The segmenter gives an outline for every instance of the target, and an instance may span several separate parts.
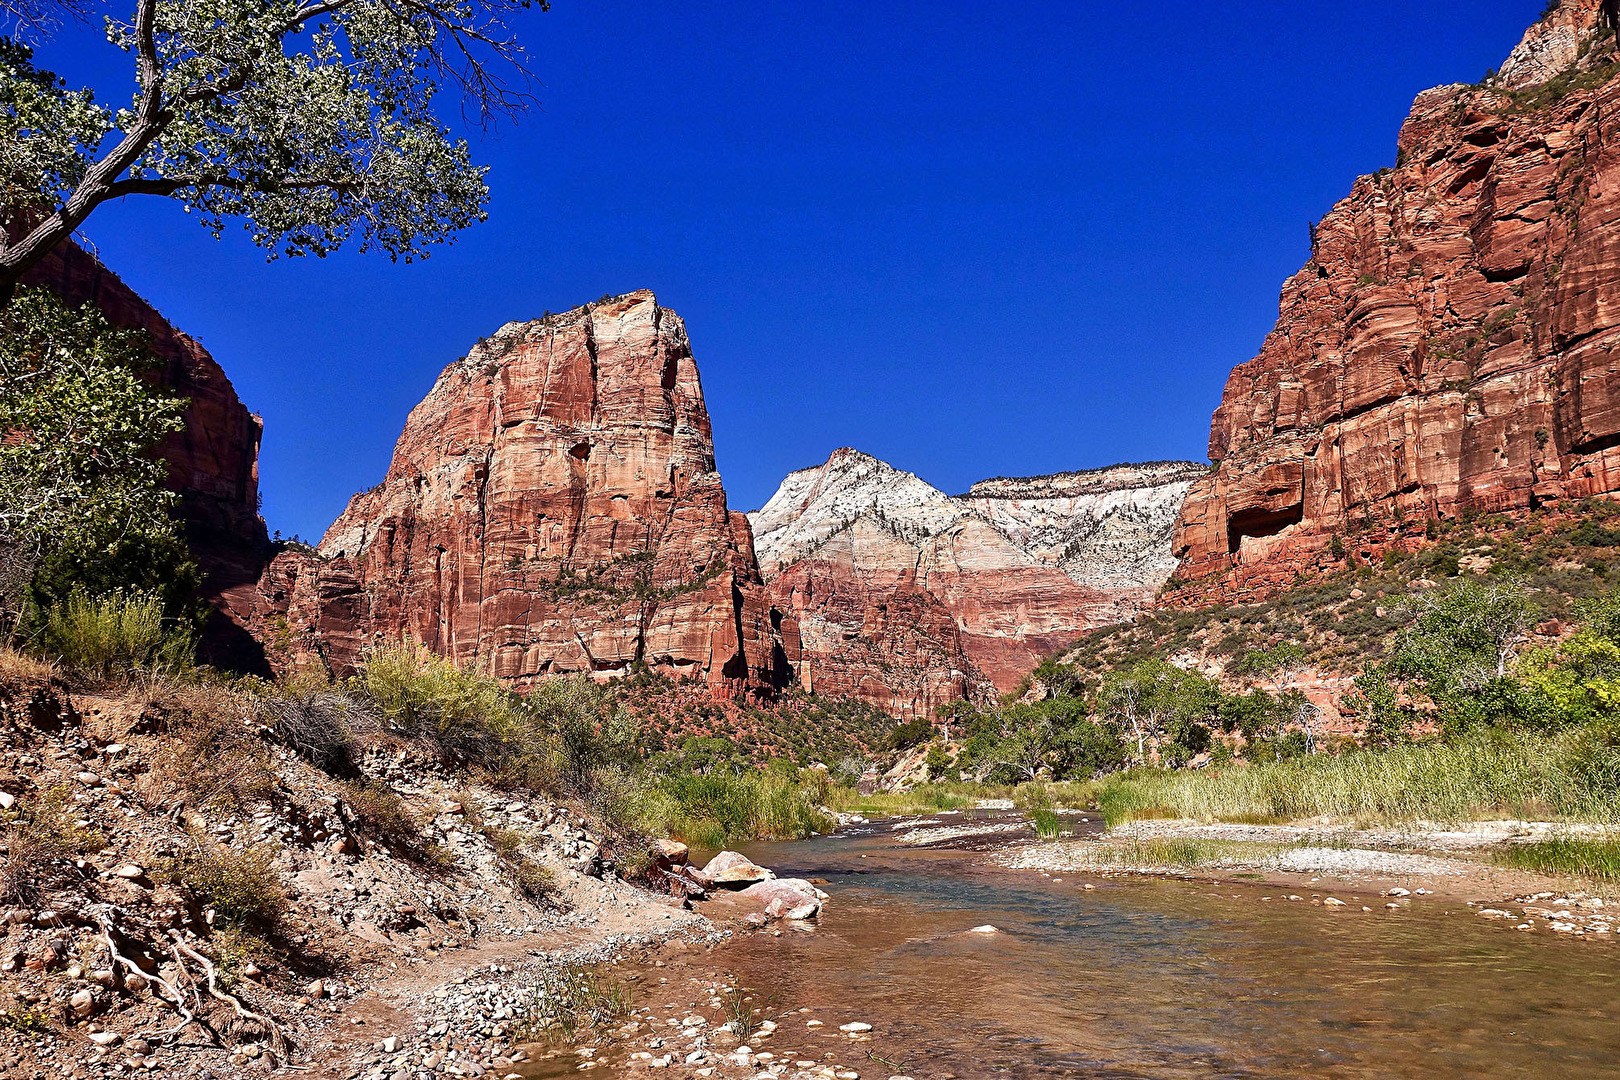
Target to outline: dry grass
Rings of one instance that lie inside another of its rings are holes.
[[[447,868],[454,862],[450,853],[439,844],[423,834],[424,817],[414,810],[395,792],[384,784],[367,779],[343,783],[343,805],[352,818],[356,830],[413,862],[428,868]]]
[[[277,785],[277,776],[268,747],[248,725],[254,714],[249,700],[223,687],[200,685],[169,689],[152,708],[168,738],[155,763],[160,781],[171,791],[181,791],[193,804],[244,810],[268,798]]]
[[[0,902],[27,905],[37,902],[42,893],[65,882],[70,876],[68,861],[99,851],[105,844],[105,838],[97,831],[82,824],[67,788],[57,786],[21,803],[16,811],[3,815],[4,823],[0,828],[0,847],[4,848],[6,857],[0,864]]]
[[[55,664],[0,645],[0,688],[34,688],[46,685],[60,677],[60,672]]]
[[[491,843],[497,858],[513,877],[514,884],[525,897],[537,903],[555,903],[558,884],[555,873],[547,866],[529,857],[523,850],[526,839],[521,833],[505,829],[485,829],[485,834]]]

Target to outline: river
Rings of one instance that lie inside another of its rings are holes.
[[[838,1025],[858,1020],[875,1026],[862,1077],[969,1078],[1011,1077],[1184,1078],[1507,1078],[1620,1080],[1620,944],[1523,934],[1474,916],[1462,903],[1431,899],[1391,913],[1373,892],[1344,910],[1287,902],[1273,888],[1166,880],[1046,877],[984,866],[979,850],[901,846],[888,826],[874,823],[803,842],[749,845],[741,850],[780,875],[820,879],[832,897],[814,930],[748,935],[690,962],[736,975],[780,1026],[772,1047],[780,1059],[822,1059],[830,1048],[851,1057]],[[618,1064],[595,1075],[651,1075],[641,1067]],[[989,923],[998,933],[967,933]],[[808,1029],[805,1015],[825,1022]]]

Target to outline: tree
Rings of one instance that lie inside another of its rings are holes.
[[[1464,579],[1439,595],[1427,597],[1418,605],[1414,621],[1398,635],[1379,673],[1369,676],[1368,684],[1388,698],[1393,689],[1431,701],[1443,726],[1452,733],[1480,725],[1504,727],[1542,726],[1549,721],[1546,698],[1516,678],[1516,662],[1539,615],[1526,586],[1511,580],[1486,584]],[[1379,679],[1391,681],[1393,688],[1380,687]]]
[[[42,562],[63,571],[76,565],[87,576],[109,577],[108,566],[131,561],[139,548],[150,556],[136,560],[149,567],[179,550],[169,512],[175,497],[164,489],[165,465],[153,455],[154,446],[180,427],[184,401],[156,395],[139,374],[153,363],[140,332],[115,329],[92,306],[72,311],[46,289],[24,289],[0,315],[0,545],[11,568],[5,573],[13,590],[4,606],[14,620],[19,612],[20,587],[32,583]],[[96,594],[140,583],[108,579]],[[183,556],[160,576],[177,580]]]
[[[1315,754],[1317,741],[1316,727],[1321,715],[1319,710],[1297,687],[1298,676],[1309,666],[1309,657],[1305,649],[1296,642],[1283,642],[1273,648],[1248,652],[1232,669],[1234,674],[1247,675],[1269,679],[1273,685],[1273,690],[1280,698],[1289,702],[1293,722],[1302,730],[1308,754]]]
[[[1148,742],[1162,743],[1165,749],[1174,748],[1171,758],[1188,760],[1208,747],[1210,738],[1209,721],[1217,715],[1223,697],[1214,682],[1195,672],[1186,671],[1154,658],[1108,674],[1097,697],[1099,713],[1118,721],[1136,737],[1139,764],[1148,764]]]
[[[136,94],[130,109],[113,110],[33,64],[33,49],[18,39],[0,39],[0,305],[9,305],[22,276],[109,200],[141,195],[177,198],[217,236],[228,218],[246,218],[255,243],[276,255],[324,255],[350,239],[407,262],[484,217],[488,189],[464,139],[454,139],[432,111],[436,92],[445,83],[463,92],[463,113],[487,125],[530,104],[522,51],[508,35],[502,19],[530,5],[547,10],[547,0],[136,0],[130,20],[108,19],[108,40],[133,58]],[[6,0],[34,27],[43,24],[44,0]]]
[[[1118,730],[1096,723],[1082,699],[1067,696],[1034,703],[1021,703],[995,711],[997,739],[984,757],[991,766],[990,776],[1016,781],[1036,780],[1044,771],[1059,780],[1093,774],[1122,765],[1126,756]]]

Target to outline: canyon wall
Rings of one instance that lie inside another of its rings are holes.
[[[1312,260],[1284,286],[1278,323],[1257,357],[1232,372],[1213,422],[1209,450],[1216,469],[1195,484],[1182,510],[1174,541],[1187,601],[1253,599],[1286,586],[1299,574],[1336,566],[1344,537],[1373,530],[1385,536],[1422,531],[1424,519],[1471,511],[1510,511],[1620,490],[1620,92],[1610,2],[1567,0],[1529,31],[1497,76],[1482,86],[1446,86],[1420,94],[1399,136],[1397,166],[1361,180],[1314,228]]]
[[[177,329],[93,256],[69,242],[56,246],[23,282],[53,290],[73,307],[91,303],[114,325],[145,330],[160,364],[150,377],[168,394],[187,399],[183,430],[170,436],[158,450],[168,469],[168,487],[179,495],[178,511],[189,547],[205,574],[204,590],[222,616],[213,623],[202,646],[205,661],[251,671],[263,665],[257,648],[242,628],[270,547],[264,523],[258,512],[258,458],[263,422],[243,405],[223,370],[197,341]]]
[[[1170,530],[1186,490],[1205,468],[1187,463],[1167,463],[1027,479],[985,481],[956,499],[868,455],[844,448],[820,466],[790,474],[764,508],[750,515],[762,567],[776,605],[796,618],[801,644],[800,683],[824,695],[857,697],[900,716],[931,716],[936,705],[1013,689],[1047,655],[1094,626],[1123,621],[1150,600],[1171,571]]]
[[[701,678],[719,695],[765,694],[789,681],[799,650],[794,625],[769,603],[745,516],[730,512],[715,462],[710,423],[684,323],[647,292],[636,292],[533,322],[508,324],[443,371],[429,395],[411,412],[383,483],[353,499],[313,552],[286,551],[270,566],[261,585],[255,625],[282,668],[318,663],[334,673],[351,671],[367,644],[408,639],[521,687],[550,674],[586,672],[609,678],[642,663],[663,674]]]

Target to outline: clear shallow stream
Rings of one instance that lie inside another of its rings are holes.
[[[797,1018],[785,1017],[770,1049],[815,1057],[838,1042],[837,1024],[859,1020],[877,1027],[870,1048],[892,1064],[858,1063],[863,1077],[980,1077],[1216,1078],[1227,1077],[1620,1079],[1620,942],[1569,940],[1519,933],[1471,914],[1462,904],[1427,899],[1398,914],[1387,913],[1374,893],[1363,896],[1374,913],[1281,902],[1278,890],[1169,881],[1101,881],[1089,892],[1077,876],[1055,883],[1037,874],[974,866],[982,856],[968,851],[901,847],[880,824],[804,842],[752,845],[743,851],[781,875],[825,879],[830,900],[814,933],[750,934],[698,960],[755,988],[769,1016],[808,1006],[827,1026],[809,1033]],[[652,1075],[613,1066],[591,1075]],[[963,933],[984,923],[1001,929],[995,936]]]

